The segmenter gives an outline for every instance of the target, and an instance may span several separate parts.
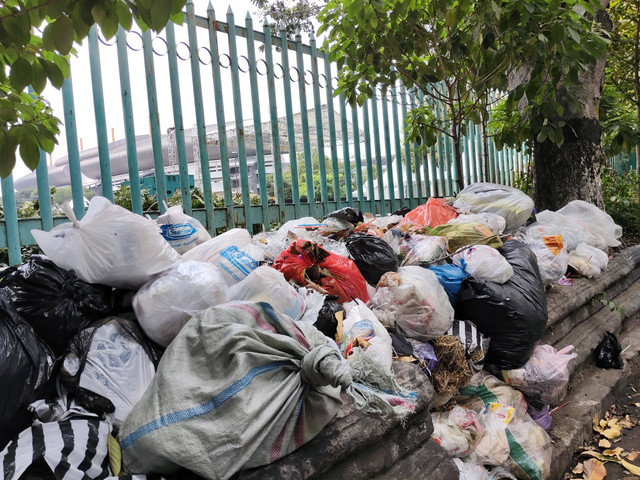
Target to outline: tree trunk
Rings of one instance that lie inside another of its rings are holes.
[[[601,147],[600,138],[600,123],[598,117],[600,98],[604,80],[606,58],[603,54],[580,78],[577,85],[570,87],[568,94],[582,104],[582,112],[572,116],[565,104],[565,114],[561,119],[566,122],[563,132],[565,141],[562,146],[558,147],[547,139],[544,143],[534,142],[534,173],[533,196],[538,212],[545,209],[557,210],[572,200],[578,199],[587,201],[603,209],[603,204],[600,172],[606,161],[606,157]],[[603,8],[596,13],[596,19],[606,28],[612,31],[613,25],[606,9],[609,0],[601,0]],[[567,88],[559,84],[556,88],[558,98],[563,98]]]

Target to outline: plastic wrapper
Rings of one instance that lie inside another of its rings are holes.
[[[456,317],[472,321],[483,334],[491,339],[485,362],[493,365],[500,369],[512,369],[522,367],[528,360],[536,344],[543,336],[548,318],[547,311],[546,294],[538,269],[536,257],[526,244],[510,239],[498,250],[514,269],[513,277],[503,285],[467,277],[463,282],[456,306]]]
[[[506,418],[502,418],[486,407],[482,413],[481,417],[485,430],[479,439],[471,456],[477,462],[484,465],[502,465],[508,461],[510,450],[506,430],[507,423],[505,422]],[[496,409],[509,412],[510,407],[501,404],[493,403],[492,406]]]
[[[458,480],[492,480],[487,470],[483,466],[468,459],[453,458],[452,460],[458,469],[459,473]]]
[[[217,267],[222,273],[226,283],[230,286],[239,282],[245,278],[256,268],[263,259],[263,251],[252,243],[251,235],[246,229],[234,228],[201,244],[185,253],[182,258],[186,260],[192,260],[209,263]]]
[[[478,331],[476,327],[472,322],[466,321],[454,320],[452,325],[446,334],[454,336],[459,339],[463,346],[472,371],[475,372],[482,370],[486,353],[488,349],[490,338],[485,338],[482,333]]]
[[[604,249],[621,245],[619,239],[622,235],[622,228],[613,221],[612,217],[594,205],[581,200],[573,200],[557,212],[581,225],[584,229],[592,235],[594,239],[592,243],[585,242],[596,248]]]
[[[159,216],[156,221],[160,227],[162,235],[167,241],[178,253],[182,254],[207,240],[211,239],[211,235],[207,231],[205,227],[196,219],[185,214],[180,204],[167,209],[165,213]]]
[[[607,331],[604,338],[597,346],[594,351],[595,362],[597,367],[606,369],[611,368],[621,369],[624,363],[621,356],[622,348],[616,336],[611,332]]]
[[[545,405],[540,409],[538,409],[529,404],[528,412],[529,416],[539,425],[545,430],[547,431],[551,428],[553,419],[550,413],[549,405]]]
[[[523,393],[507,385],[496,377],[483,370],[474,374],[466,385],[459,389],[457,400],[462,405],[479,413],[483,412],[488,404],[493,403],[497,403],[513,407],[513,417],[521,418],[525,416],[529,407]]]
[[[440,283],[446,292],[452,307],[456,304],[462,281],[469,275],[464,266],[459,266],[451,264],[445,264],[441,265],[427,267],[429,270],[435,273]]]
[[[193,261],[184,261],[155,279],[147,283],[138,291],[133,300],[133,309],[142,328],[149,337],[159,345],[166,347],[175,337],[184,325],[195,313],[227,301],[227,285],[222,273],[214,266],[208,263]]]
[[[469,222],[456,225],[441,225],[430,230],[428,233],[433,236],[442,236],[448,238],[448,244],[449,252],[453,253],[464,247],[471,246],[479,244],[486,245],[496,248],[502,246],[502,242],[484,223]]]
[[[342,323],[338,318],[339,313],[343,321],[346,316],[345,308],[337,302],[337,297],[333,296],[326,296],[322,306],[318,312],[317,319],[313,324],[315,327],[329,338],[336,339],[339,329],[342,330]]]
[[[574,220],[559,213],[547,210],[536,213],[536,222],[530,225],[527,230],[527,236],[536,239],[541,239],[542,236],[555,235],[562,235],[563,241],[569,252],[575,250],[578,244],[583,243],[592,244],[596,242],[595,237]]]
[[[343,219],[333,217],[329,217],[322,221],[317,230],[317,234],[337,240],[350,234],[354,229],[354,225],[348,221]]]
[[[411,345],[413,349],[413,355],[419,359],[421,366],[427,371],[424,373],[430,374],[436,366],[438,361],[434,347],[430,343],[412,338],[407,338],[407,340]]]
[[[364,222],[364,218],[362,213],[359,209],[351,207],[346,207],[334,211],[326,215],[324,220],[330,218],[334,218],[347,221],[348,222],[355,226],[359,223]]]
[[[452,410],[444,412],[434,412],[431,417],[433,422],[434,430],[432,436],[435,440],[447,453],[450,457],[464,457],[470,454],[474,449],[477,442],[484,432],[484,427],[480,416],[474,411],[456,405]]]
[[[545,287],[549,286],[555,283],[564,276],[569,265],[570,257],[563,243],[562,236],[546,236],[542,237],[541,241],[527,241],[527,244],[536,256],[541,279]]]
[[[158,352],[146,339],[135,322],[121,318],[109,317],[78,334],[71,342],[68,351],[64,357],[59,375],[60,382],[70,391],[75,402],[88,410],[101,416],[106,414],[111,424],[121,425],[133,407],[138,402],[153,379],[159,358]]]
[[[396,255],[393,250],[386,241],[378,237],[372,236],[367,234],[355,233],[346,238],[345,243],[351,258],[355,263],[362,275],[368,283],[375,286],[382,275],[388,272],[396,272],[398,269],[398,260]]]
[[[509,280],[513,274],[513,268],[495,248],[484,245],[478,245],[465,249],[455,254],[452,258],[454,264],[461,267],[464,266],[467,273],[475,278],[502,284]]]
[[[390,371],[391,369],[393,353],[391,337],[387,331],[375,315],[363,302],[357,300],[344,305],[347,315],[343,324],[343,338],[341,345],[344,357],[348,359],[356,349],[361,349],[383,366]]]
[[[62,354],[70,339],[92,321],[108,315],[112,311],[111,297],[112,289],[106,286],[89,284],[79,279],[74,272],[65,270],[57,266],[49,259],[40,255],[33,255],[26,264],[16,267],[11,267],[5,270],[0,285],[9,295],[18,313],[51,348],[56,355]]]
[[[300,319],[305,310],[305,305],[304,296],[300,294],[292,285],[287,282],[282,273],[269,266],[260,266],[251,272],[247,278],[228,289],[227,300],[237,300],[257,302],[268,302],[278,312],[287,316],[294,320]]]
[[[46,388],[53,370],[54,358],[52,351],[34,332],[31,326],[22,320],[11,303],[5,290],[0,290],[0,386],[0,444],[0,449],[4,448],[7,442],[30,424],[29,417],[27,413],[27,406],[41,395]]]
[[[468,209],[474,213],[493,213],[502,216],[506,222],[506,230],[511,230],[516,229],[524,225],[534,209],[534,204],[533,200],[521,191],[512,187],[497,184],[480,182],[472,184],[464,188],[457,196],[453,206],[462,211]]]
[[[281,253],[274,263],[273,267],[282,272],[288,281],[293,281],[302,286],[306,286],[320,290],[324,293],[337,296],[339,303],[345,303],[357,298],[367,302],[369,298],[365,280],[352,260],[327,251],[313,242],[300,239],[292,243],[289,248]]]
[[[599,249],[588,245],[584,243],[580,243],[574,251],[570,252],[569,257],[569,265],[579,274],[590,278],[599,276],[607,268],[609,259],[606,253]]]
[[[529,360],[522,368],[513,370],[505,370],[501,372],[505,383],[523,392],[529,403],[539,409],[552,403],[558,396],[569,381],[569,375],[568,364],[571,359],[575,358],[576,354],[572,352],[574,346],[570,345],[558,351],[550,345],[537,345]]]
[[[451,327],[454,312],[447,295],[434,273],[427,269],[415,266],[400,267],[397,273],[386,273],[381,279],[374,295],[369,303],[370,307],[383,324],[389,327],[399,326],[407,336],[425,340],[431,339],[443,334]]]
[[[456,209],[446,203],[446,199],[430,197],[425,204],[421,205],[407,213],[398,225],[401,228],[412,228],[419,229],[424,227],[433,228],[439,225],[445,224],[450,220],[457,217],[458,213]]]
[[[430,263],[435,262],[443,258],[447,255],[448,242],[446,237],[415,235],[412,238],[412,246],[402,262],[402,266],[415,265],[421,263]]]
[[[89,283],[103,284],[124,289],[137,289],[155,275],[173,266],[179,259],[179,255],[158,232],[158,227],[155,222],[113,204],[103,197],[93,197],[83,220],[77,220],[69,204],[63,205],[63,210],[71,221],[57,226],[50,231],[32,230],[31,233],[41,249],[57,266],[67,270],[73,270],[80,279]]]
[[[463,214],[448,221],[449,224],[457,225],[465,223],[482,223],[491,229],[494,234],[499,235],[503,233],[506,227],[506,222],[503,216],[493,213],[480,213],[478,214]]]

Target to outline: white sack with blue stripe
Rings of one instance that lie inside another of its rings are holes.
[[[290,453],[315,436],[331,421],[341,407],[341,387],[354,399],[356,406],[386,417],[406,415],[414,406],[406,399],[410,395],[398,385],[394,377],[364,352],[348,365],[332,342],[311,325],[293,322],[289,317],[276,313],[268,303],[234,302],[212,308],[193,317],[180,332],[166,350],[152,383],[121,427],[118,438],[122,449],[123,467],[127,473],[175,473],[183,467],[209,479],[227,479],[239,470],[268,464]],[[355,382],[354,377],[370,385]],[[396,392],[389,395],[380,390]]]

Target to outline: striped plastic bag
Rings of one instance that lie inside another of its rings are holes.
[[[227,479],[239,470],[268,464],[296,449],[319,433],[336,415],[342,404],[340,394],[342,387],[354,400],[355,406],[383,418],[402,416],[412,410],[412,404],[403,397],[382,392],[396,391],[407,396],[393,376],[368,355],[361,355],[347,364],[334,344],[313,326],[294,322],[288,317],[277,314],[268,303],[235,302],[212,308],[192,318],[167,348],[151,385],[121,427],[119,434],[124,469],[128,473],[173,473],[183,467],[209,479]],[[367,385],[354,382],[355,372]]]

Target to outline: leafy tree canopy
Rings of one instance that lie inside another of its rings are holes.
[[[162,30],[169,19],[182,23],[182,8],[187,0],[7,0],[0,3],[0,175],[4,178],[10,174],[15,164],[17,150],[27,166],[34,170],[39,160],[39,147],[50,154],[55,146],[60,122],[53,114],[47,101],[40,95],[49,81],[55,88],[60,88],[64,80],[70,74],[69,54],[73,52],[74,42],[80,42],[88,35],[90,27],[95,24],[100,26],[103,36],[109,39],[115,35],[119,26],[127,30],[131,29],[134,19],[142,29]],[[27,86],[33,87],[34,94],[26,93]]]

